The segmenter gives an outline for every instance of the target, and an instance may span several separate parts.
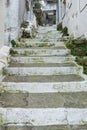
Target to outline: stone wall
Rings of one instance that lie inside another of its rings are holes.
[[[63,27],[67,26],[69,31],[69,34],[72,35],[77,38],[78,37],[87,37],[87,26],[86,28],[87,21],[86,16],[87,18],[87,0],[66,0],[66,2],[64,5],[64,0],[60,1],[62,0],[58,1],[60,2],[60,10],[59,8],[60,16],[60,21],[63,21]]]

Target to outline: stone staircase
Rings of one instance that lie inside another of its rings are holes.
[[[6,75],[3,80],[0,89],[0,130],[87,130],[87,78],[82,72],[82,67],[79,66],[74,62],[75,58],[70,55],[70,51],[66,48],[63,42],[57,40],[62,36],[58,31],[57,33],[55,26],[50,27],[40,27],[38,30],[38,36],[34,39],[22,39],[12,51],[11,62],[8,67],[5,71]]]

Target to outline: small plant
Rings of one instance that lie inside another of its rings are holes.
[[[11,56],[12,55],[18,54],[18,52],[12,49],[10,51]]]
[[[66,47],[70,49],[73,48],[72,40],[71,36],[65,43],[65,45],[68,46]]]
[[[54,44],[42,43],[41,45],[40,43],[38,47],[50,47],[56,45]]]
[[[79,65],[83,66],[83,71],[86,75],[87,73],[87,57],[86,59],[87,53],[87,40],[85,39],[74,39],[70,38],[72,39],[68,39],[65,44],[66,44],[67,47],[71,50],[71,54],[75,56],[76,56],[75,62],[76,61]]]
[[[17,44],[15,40],[11,40],[11,43],[12,47],[15,47]]]
[[[28,51],[24,51],[24,56],[28,56],[29,55]]]
[[[38,47],[47,47],[48,45],[48,43],[41,43],[43,44],[39,44]]]
[[[4,76],[8,74],[8,73],[6,69],[7,68],[3,68],[2,73]]]
[[[58,31],[62,31],[62,22],[57,25],[57,29]]]
[[[28,56],[33,54],[37,54],[35,52],[31,51],[24,51],[23,55]]]
[[[27,28],[28,24],[28,22],[24,21],[21,25],[22,28]]]
[[[23,30],[22,35],[21,37],[24,38],[31,38],[31,34],[28,32],[24,31]]]
[[[49,42],[49,39],[48,38],[45,38],[41,39],[41,42]]]
[[[87,66],[83,66],[84,73],[87,74]]]
[[[68,36],[69,35],[68,32],[68,28],[66,27],[65,26],[62,30],[62,34],[63,32],[62,36]]]

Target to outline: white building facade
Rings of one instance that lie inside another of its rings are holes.
[[[86,23],[87,25],[87,18],[86,20],[87,14],[87,0],[59,0],[59,19],[60,23],[62,20],[63,26],[64,27],[66,26],[68,28],[69,34],[75,37],[75,38],[82,37],[87,37],[87,28]]]

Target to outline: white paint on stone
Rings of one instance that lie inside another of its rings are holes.
[[[4,123],[8,123],[11,124],[9,123],[13,124],[11,123],[15,124],[13,123],[22,124],[28,124],[38,126],[52,125],[67,124],[67,122],[66,118],[67,114],[65,110],[66,109],[60,109],[62,108],[56,109],[27,109],[19,108],[15,109],[17,108],[12,109],[10,108],[6,109],[0,108],[0,114],[2,114],[4,118]]]
[[[53,108],[49,108],[43,109],[45,108],[39,109],[32,109],[16,108],[0,108],[0,116],[1,114],[3,118],[2,119],[2,124],[16,124],[14,125],[19,124],[28,124],[32,126],[32,125],[34,126],[38,126],[55,125],[86,125],[87,123],[87,109],[71,108],[58,108],[54,109],[56,108],[51,109]]]
[[[49,56],[54,55],[56,55],[54,56],[59,55],[60,56],[65,55],[69,55],[70,51],[71,50],[65,49],[53,49],[51,48],[49,49],[43,48],[44,49],[40,48],[36,49],[38,48],[34,49],[29,49],[31,48],[18,49],[20,48],[16,49],[18,48],[14,49],[14,51],[17,51],[19,55],[20,54],[32,56],[30,55],[34,56],[33,55],[37,56],[38,55],[42,56],[51,55]]]
[[[7,68],[7,70],[8,74],[13,75],[27,76],[34,75],[57,75],[72,74],[80,74],[84,71],[83,70],[82,68],[78,68],[77,66],[72,67],[71,65],[71,67],[69,66],[65,67],[11,67]]]
[[[24,83],[18,82],[20,83],[10,82],[3,82],[1,86],[3,86],[3,90],[4,89],[7,91],[11,92],[15,91],[16,94],[19,90],[20,91],[24,93],[26,92],[31,93],[52,93],[57,92],[55,93],[62,92],[60,93],[64,92],[68,93],[66,92],[87,92],[87,81],[85,80],[86,81],[82,81],[76,82],[77,81],[71,82],[58,82],[44,83],[45,82],[39,83],[30,83],[22,82]]]
[[[68,114],[67,119],[69,124],[72,125],[86,125],[87,123],[87,109],[74,109],[72,108],[68,110]]]
[[[38,46],[46,44],[50,46],[50,48],[53,43],[53,46],[51,47],[65,47],[64,42],[39,42],[31,41],[31,42],[28,40],[24,42],[18,42],[18,45],[22,46],[21,45],[27,46],[31,45],[33,47],[38,47]]]
[[[31,56],[27,57],[22,57],[24,56],[20,57],[11,57],[11,60],[15,62],[24,63],[59,63],[70,62],[76,59],[74,58],[76,57],[70,56],[66,56],[68,57],[62,56],[53,56],[49,57],[47,56],[39,57],[41,56],[35,57],[36,56],[30,57]]]

